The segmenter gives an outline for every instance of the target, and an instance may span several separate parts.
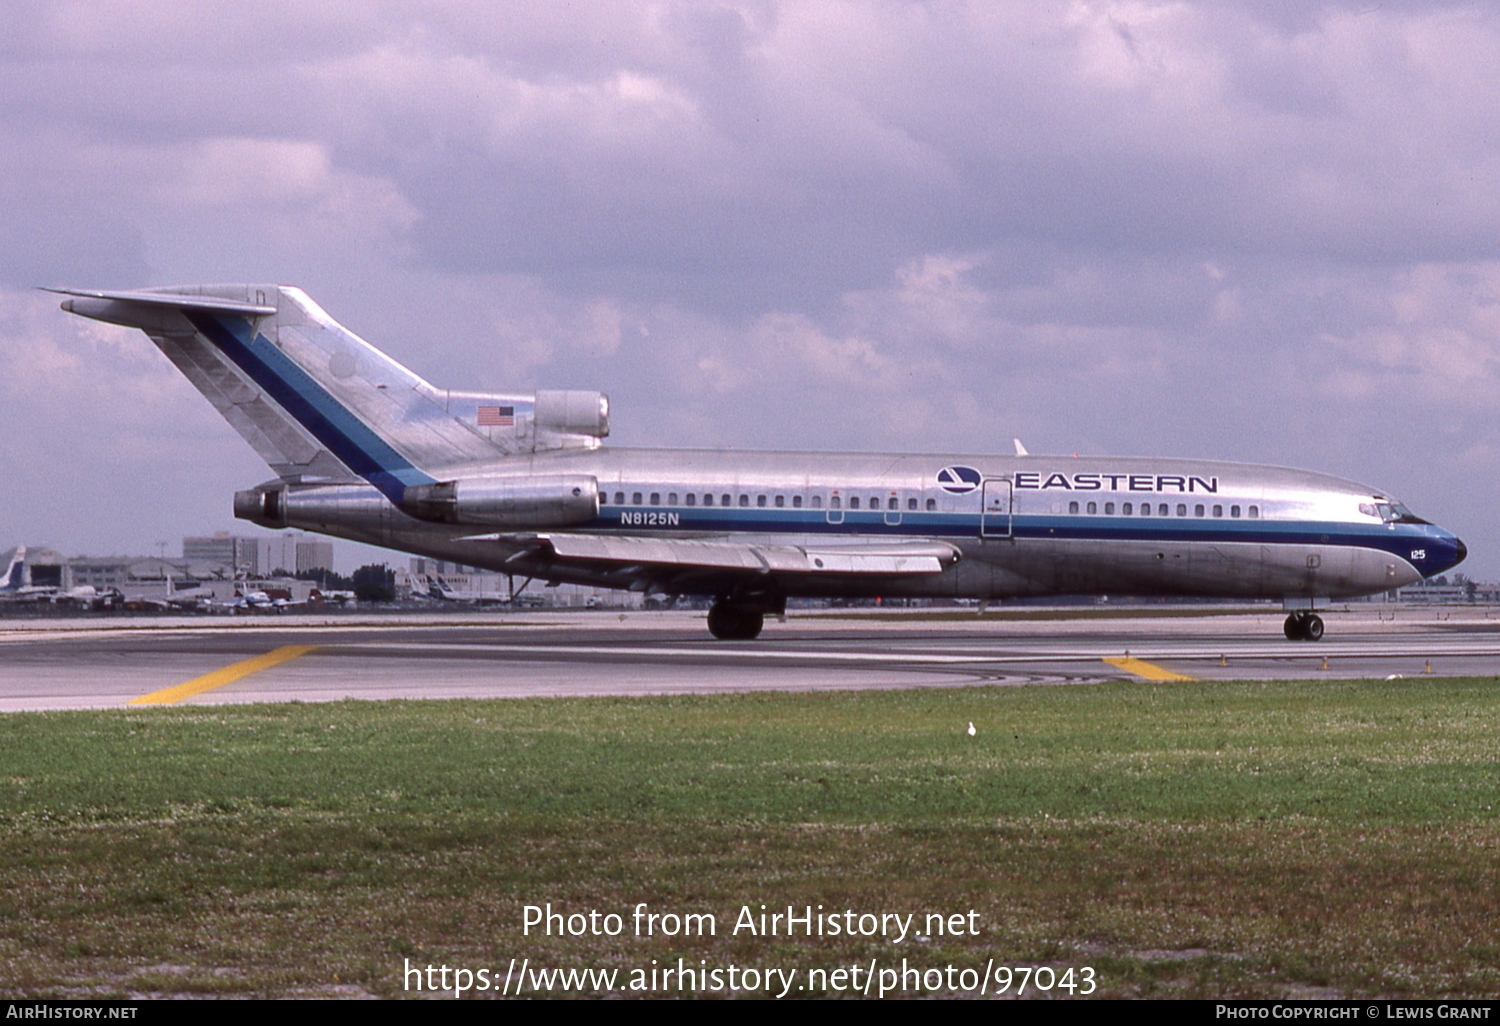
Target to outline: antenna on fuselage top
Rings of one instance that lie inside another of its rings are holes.
[[[1021,457],[1029,456],[1029,453],[1018,438],[1013,438],[1013,442],[1016,456]]]

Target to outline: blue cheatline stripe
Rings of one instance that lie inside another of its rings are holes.
[[[1349,546],[1386,551],[1404,558],[1413,545],[1429,544],[1452,545],[1447,535],[1431,531],[1405,533],[1334,522],[1281,522],[1266,520],[1189,520],[1186,524],[1173,518],[1119,518],[1017,514],[1012,519],[1013,537],[1024,539],[1277,544]],[[587,528],[631,534],[668,534],[677,531],[787,533],[820,535],[909,536],[967,539],[979,537],[979,511],[953,514],[903,510],[901,524],[886,524],[884,511],[846,511],[842,523],[828,523],[825,510],[674,508],[607,505]],[[677,523],[640,525],[621,522],[621,513],[676,514]]]
[[[262,335],[253,334],[249,320],[193,310],[182,310],[193,325],[329,451],[394,502],[400,504],[406,486],[433,483],[435,479],[416,468],[379,435],[329,393],[301,367]]]

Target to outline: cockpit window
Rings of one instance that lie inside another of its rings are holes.
[[[1428,524],[1429,522],[1417,516],[1401,503],[1376,503],[1374,509],[1384,523],[1414,524],[1419,525]],[[1361,503],[1361,512],[1366,512],[1366,505]]]

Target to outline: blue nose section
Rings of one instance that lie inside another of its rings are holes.
[[[1422,567],[1424,574],[1429,577],[1446,571],[1463,562],[1467,556],[1467,546],[1456,536],[1445,534],[1441,537],[1432,539],[1428,544],[1428,565]]]

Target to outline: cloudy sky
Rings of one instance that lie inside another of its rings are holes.
[[[257,279],[301,285],[336,317],[437,384],[470,388],[599,387],[612,395],[615,444],[969,451],[1077,452],[1226,458],[1320,469],[1388,490],[1467,540],[1475,577],[1500,577],[1500,8],[1480,3],[1129,2],[554,4],[172,0],[6,0],[0,21],[0,544],[50,545],[68,554],[176,552],[181,535],[233,528],[230,494],[270,473],[142,335],[70,318],[34,286],[124,287]]]

